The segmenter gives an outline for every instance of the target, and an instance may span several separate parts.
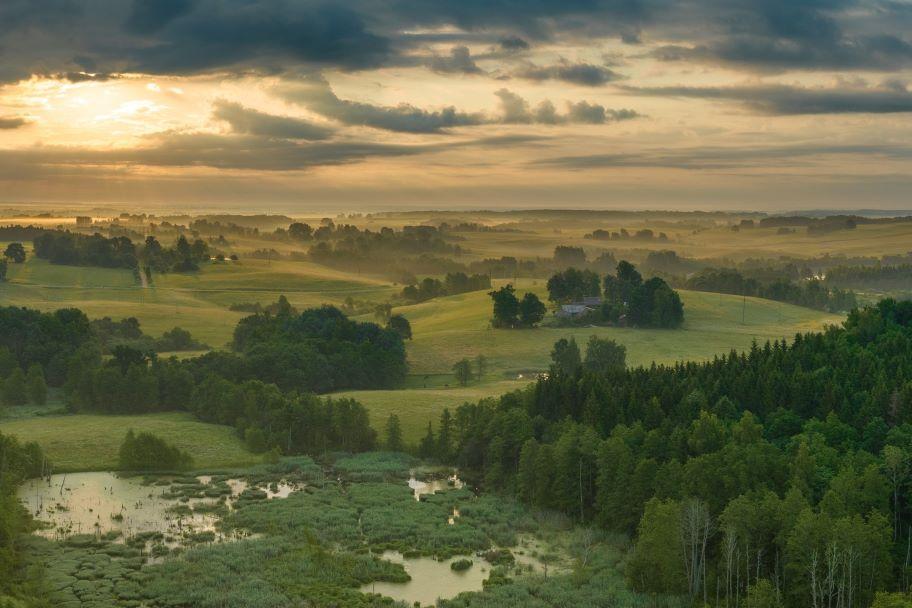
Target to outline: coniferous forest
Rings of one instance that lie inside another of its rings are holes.
[[[912,303],[884,300],[875,306],[853,311],[842,327],[761,345],[702,363],[608,369],[597,375],[580,366],[570,375],[557,366],[530,388],[447,412],[437,426],[437,455],[473,472],[482,488],[506,490],[531,506],[562,511],[575,519],[630,534],[634,540],[625,576],[636,591],[679,594],[717,605],[775,606],[762,598],[796,607],[869,605],[878,591],[905,587],[912,572],[912,495],[908,486],[912,471]]]

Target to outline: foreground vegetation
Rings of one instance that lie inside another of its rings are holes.
[[[228,474],[215,474],[207,484],[192,477],[169,480],[145,478],[150,490],[164,483],[172,496],[194,497],[193,510],[214,509],[223,515],[218,529],[224,533],[243,532],[232,541],[214,542],[216,536],[190,535],[180,549],[171,549],[163,535],[74,535],[57,543],[34,537],[26,541],[31,565],[42,565],[45,586],[35,589],[29,605],[150,606],[277,608],[301,604],[318,607],[394,606],[394,601],[370,592],[370,582],[406,582],[411,578],[401,564],[381,559],[382,551],[395,550],[411,558],[424,555],[441,559],[462,554],[469,567],[487,572],[484,588],[440,603],[441,607],[571,605],[583,608],[608,605],[640,606],[681,605],[676,598],[650,598],[627,590],[621,572],[623,539],[603,535],[595,531],[571,528],[565,518],[537,515],[518,503],[491,495],[477,496],[465,489],[452,489],[425,496],[418,502],[406,482],[409,468],[420,464],[403,454],[370,453],[322,463],[332,469],[327,473],[310,459],[300,458],[229,473],[253,484],[269,484],[281,479],[301,487],[286,498],[267,499],[264,491],[250,488],[233,500],[231,510],[224,509],[225,495],[219,491]],[[424,580],[416,582],[434,588],[440,581]],[[157,563],[147,563],[148,556],[158,556]]]

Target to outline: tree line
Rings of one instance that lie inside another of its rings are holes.
[[[709,268],[699,272],[684,281],[684,287],[695,290],[758,297],[831,312],[849,311],[857,306],[856,295],[850,291],[828,286],[829,281],[825,282],[817,279],[810,279],[794,282],[785,278],[779,278],[765,282],[745,276],[737,270],[722,268]]]
[[[468,275],[463,272],[451,272],[446,274],[443,281],[432,277],[428,277],[419,282],[405,286],[399,296],[408,303],[418,303],[438,297],[463,293],[491,288],[491,276],[479,274]]]
[[[879,263],[873,266],[838,266],[827,271],[825,281],[827,285],[845,288],[875,289],[886,290],[900,289],[907,290],[912,284],[912,264],[884,265]]]
[[[41,232],[32,240],[35,256],[55,264],[112,268],[138,268],[141,264],[147,274],[151,270],[162,272],[184,272],[198,270],[200,262],[210,259],[208,243],[199,239],[190,242],[183,234],[179,235],[172,247],[164,247],[155,236],[148,236],[140,247],[127,236],[114,236],[109,238],[97,233],[91,235],[56,230]]]
[[[912,581],[912,484],[912,303],[884,300],[876,306],[853,311],[842,327],[773,342],[706,362],[626,368],[616,362],[595,369],[579,363],[568,343],[556,350],[551,372],[529,388],[448,412],[428,434],[437,445],[435,456],[459,466],[485,488],[506,490],[533,506],[562,511],[579,521],[634,535],[633,551],[626,565],[627,582],[639,591],[688,595],[696,602],[717,606],[853,607],[870,605],[878,592],[908,590]]]

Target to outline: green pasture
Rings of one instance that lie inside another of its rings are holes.
[[[35,441],[41,446],[52,463],[55,472],[91,471],[116,469],[120,444],[129,428],[139,432],[151,432],[191,454],[194,459],[194,466],[201,468],[244,466],[260,462],[261,458],[246,450],[232,428],[200,422],[188,413],[162,413],[130,416],[80,415],[42,416],[5,421],[0,418],[0,432],[16,436],[22,441]]]

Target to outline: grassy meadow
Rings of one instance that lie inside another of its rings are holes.
[[[246,314],[229,310],[229,305],[237,303],[271,303],[283,294],[299,309],[327,303],[342,304],[347,297],[383,301],[396,291],[393,286],[378,279],[351,274],[304,262],[245,259],[237,263],[211,264],[198,273],[155,275],[149,288],[143,288],[130,270],[54,265],[30,255],[24,264],[10,266],[7,282],[0,284],[0,305],[24,306],[45,311],[66,307],[79,307],[92,318],[107,316],[116,319],[136,316],[146,333],[156,336],[176,326],[188,329],[195,338],[214,347],[221,347],[230,341],[236,322]]]
[[[53,464],[55,472],[71,472],[117,469],[119,445],[130,428],[137,432],[151,432],[193,455],[195,468],[211,468],[245,466],[261,462],[261,458],[249,452],[231,427],[198,422],[190,413],[162,413],[130,416],[85,415],[42,416],[5,421],[0,418],[0,433],[15,435],[22,441],[35,441],[40,445]]]
[[[758,298],[750,298],[681,290],[685,308],[685,324],[680,330],[603,327],[541,327],[529,330],[494,330],[489,325],[491,302],[485,291],[443,298],[395,309],[411,321],[414,336],[408,347],[411,375],[405,389],[392,391],[355,391],[340,394],[358,399],[370,409],[374,426],[380,429],[391,412],[399,415],[406,441],[417,441],[425,431],[428,421],[437,419],[443,409],[520,388],[529,382],[534,372],[548,369],[552,344],[559,339],[574,337],[582,349],[591,335],[613,339],[627,347],[628,365],[647,365],[652,362],[667,363],[683,360],[705,360],[734,349],[748,349],[754,340],[759,342],[792,337],[797,333],[821,329],[824,325],[841,322],[841,317],[805,308]],[[456,386],[451,370],[453,364],[464,357],[472,359],[480,354],[487,358],[488,369],[485,377],[466,387]],[[529,290],[545,296],[543,282],[518,281],[518,291]]]
[[[338,394],[356,398],[371,410],[373,425],[380,430],[391,412],[400,416],[406,441],[418,441],[429,420],[436,420],[442,410],[525,386],[536,371],[546,370],[554,341],[573,336],[582,347],[590,335],[611,338],[626,346],[629,364],[668,363],[681,360],[704,360],[733,349],[747,349],[752,342],[788,337],[841,321],[838,316],[768,300],[698,292],[680,291],[685,307],[685,324],[681,330],[548,326],[530,330],[495,330],[490,327],[491,300],[483,290],[395,308],[411,322],[414,337],[407,346],[411,372],[404,389],[389,391],[355,391]],[[283,294],[299,309],[330,303],[338,305],[350,297],[360,301],[386,302],[402,288],[378,277],[347,272],[304,261],[248,259],[241,255],[241,261],[207,265],[195,274],[156,274],[149,288],[144,288],[129,270],[53,265],[29,255],[26,264],[10,265],[8,281],[0,285],[0,305],[19,305],[47,311],[74,305],[93,317],[138,317],[145,332],[155,337],[177,325],[191,331],[195,338],[218,349],[228,344],[237,321],[246,314],[229,310],[233,303],[271,303]],[[583,244],[591,251],[594,241],[582,239],[583,229],[591,230],[594,225],[569,222],[558,231],[545,229],[543,223],[526,221],[516,225],[536,233],[467,233],[464,245],[475,258],[489,255],[546,256],[557,243]],[[451,370],[455,361],[482,355],[488,360],[486,375],[466,387],[455,386]],[[730,242],[750,233],[719,228],[688,235],[667,229],[672,240],[694,238],[711,239],[715,233]],[[61,420],[44,430],[43,439],[54,445],[68,445],[72,431]],[[78,451],[63,453],[65,468],[85,468],[93,455]],[[518,292],[533,291],[545,300],[547,295],[544,280],[517,279]],[[205,455],[215,463],[232,463],[240,457],[235,453]],[[779,245],[783,239],[820,238],[786,234],[770,241]],[[16,430],[29,436],[38,430],[20,422]],[[848,249],[858,235],[839,233]],[[102,462],[112,463],[113,448],[108,445]],[[188,429],[173,427],[176,436]],[[250,240],[250,248],[266,242]],[[680,248],[678,241],[663,246]]]

